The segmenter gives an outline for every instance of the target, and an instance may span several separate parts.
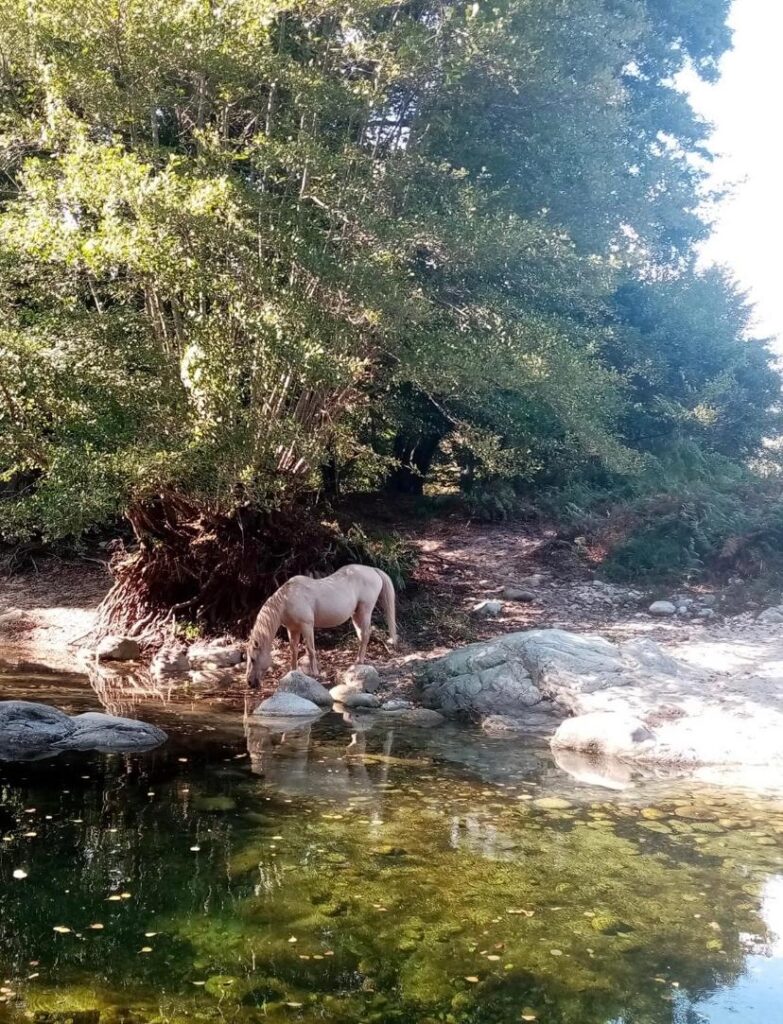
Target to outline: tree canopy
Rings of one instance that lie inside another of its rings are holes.
[[[694,246],[707,230],[700,216],[706,129],[672,81],[687,66],[710,78],[729,43],[726,0],[501,0],[497,3],[359,0],[86,0],[75,7],[60,0],[0,3],[0,472],[5,483],[0,519],[6,537],[75,535],[166,487],[225,508],[240,496],[264,506],[321,487],[329,466],[358,488],[398,477],[401,466],[423,475],[444,439],[487,475],[535,477],[593,463],[627,474],[676,435],[696,439],[724,455],[747,459],[775,426],[780,384],[763,343],[749,340],[745,303],[725,276],[694,271]]]

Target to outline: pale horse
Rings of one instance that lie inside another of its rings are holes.
[[[314,635],[316,628],[331,628],[341,625],[351,618],[359,639],[358,665],[364,662],[370,636],[372,611],[380,598],[388,626],[391,646],[397,643],[394,585],[388,575],[380,569],[356,564],[343,567],[328,577],[321,579],[299,576],[292,577],[267,600],[259,612],[248,641],[246,681],[251,688],[256,688],[273,663],[272,644],[280,627],[284,625],[288,632],[291,654],[291,669],[297,669],[300,639],[303,639],[310,661],[310,671],[317,676],[319,671]]]

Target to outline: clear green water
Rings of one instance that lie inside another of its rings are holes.
[[[310,731],[277,735],[222,730],[192,717],[163,750],[137,757],[86,755],[0,767],[0,1022],[292,1021],[502,1024],[529,1019],[555,1024],[775,1024],[783,1015],[783,897],[783,812],[779,805],[694,787],[647,782],[621,793],[578,785],[557,770],[544,750],[449,729],[405,732],[382,727],[352,738],[345,725],[331,716]]]

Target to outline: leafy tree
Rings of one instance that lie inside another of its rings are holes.
[[[73,535],[118,513],[161,508],[159,493],[183,496],[184,506],[229,514],[240,505],[270,509],[351,474],[365,485],[408,463],[421,475],[444,438],[463,455],[465,473],[531,477],[569,461],[628,473],[639,463],[626,404],[647,401],[637,382],[649,361],[666,377],[671,336],[693,326],[688,288],[681,287],[681,319],[666,331],[642,329],[630,295],[687,272],[692,245],[706,230],[696,214],[704,128],[671,80],[686,65],[712,76],[728,40],[725,0],[500,0],[500,4],[315,0],[117,3],[3,0],[0,10],[0,304],[0,470],[11,494],[0,505],[1,531],[9,537]],[[728,407],[721,388],[766,410],[776,397],[762,348],[744,364],[727,326],[721,354],[731,365],[702,382],[700,402]],[[760,427],[749,423],[737,455],[751,452]],[[663,396],[694,413],[680,393]],[[716,282],[714,304],[718,316],[723,286]]]

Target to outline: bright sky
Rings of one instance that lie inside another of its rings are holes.
[[[782,66],[783,6],[780,0],[734,0],[730,21],[734,34],[734,48],[721,61],[721,78],[715,85],[706,84],[691,76],[684,77],[694,108],[716,126],[710,144],[719,157],[714,166],[714,180],[716,185],[733,184],[733,195],[720,207],[713,237],[704,245],[703,261],[728,265],[756,304],[758,330],[763,336],[778,336],[777,349],[783,353],[783,126],[780,119],[783,102]]]

